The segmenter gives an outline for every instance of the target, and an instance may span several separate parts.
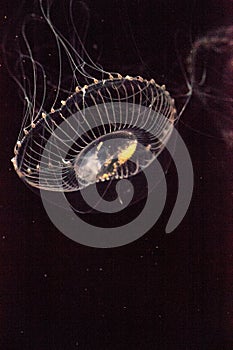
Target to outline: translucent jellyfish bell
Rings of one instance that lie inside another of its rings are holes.
[[[31,186],[52,191],[72,192],[95,183],[118,179],[129,178],[148,166],[163,149],[172,131],[176,113],[173,100],[165,89],[156,84],[153,80],[148,81],[141,78],[123,77],[118,77],[96,82],[79,90],[69,97],[67,101],[63,102],[61,108],[46,115],[42,113],[41,118],[26,131],[24,136],[17,144],[13,161],[15,169],[20,177]],[[42,157],[45,147],[47,147],[47,154]],[[62,182],[58,180],[58,174],[61,174]],[[144,151],[140,149],[139,145],[144,145]],[[133,156],[134,162],[130,161]]]

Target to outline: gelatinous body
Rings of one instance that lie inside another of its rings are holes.
[[[48,114],[44,114],[25,131],[25,135],[17,144],[13,161],[16,170],[19,176],[31,186],[54,191],[65,191],[69,192],[76,191],[91,184],[110,180],[128,178],[148,166],[163,149],[172,131],[176,116],[176,111],[173,100],[165,89],[156,84],[153,80],[148,81],[138,77],[134,78],[117,76],[93,84],[80,89],[63,102],[61,108]],[[57,179],[60,172],[62,177],[62,185]],[[41,158],[47,143],[47,154]],[[54,135],[55,130],[60,134]],[[143,152],[139,145],[143,145]]]

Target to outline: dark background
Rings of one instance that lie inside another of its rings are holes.
[[[232,112],[221,99],[217,113],[210,101],[203,105],[195,94],[185,113],[181,118],[180,131],[190,152],[194,167],[195,185],[192,202],[186,216],[175,232],[165,235],[164,231],[169,215],[169,205],[155,226],[145,236],[129,245],[113,249],[96,249],[82,246],[68,239],[55,228],[48,218],[39,197],[29,190],[17,177],[10,161],[22,118],[22,107],[18,96],[17,87],[9,77],[2,56],[0,73],[1,113],[1,169],[0,284],[0,348],[4,350],[27,349],[39,350],[102,349],[150,349],[221,350],[233,348],[232,281],[233,264],[232,211],[232,141],[222,139],[222,130],[230,131]],[[177,68],[178,56],[184,57],[190,49],[190,43],[210,30],[231,23],[233,12],[233,1],[149,1],[97,1],[88,1],[91,19],[86,45],[90,52],[106,69],[119,71],[123,74],[139,74],[155,78],[159,83],[170,82],[175,94],[179,93],[179,84],[185,86],[182,74]],[[23,3],[17,1],[9,1],[0,8],[1,34],[14,28],[13,17]],[[171,204],[176,192],[174,186],[175,168],[171,166],[167,176],[168,188],[171,193]],[[25,1],[21,16],[33,11],[33,2]],[[56,8],[58,19],[69,2],[61,0]],[[225,81],[216,80],[217,91],[224,91]],[[96,54],[92,48],[96,40],[101,50]],[[215,59],[210,64],[215,66]]]

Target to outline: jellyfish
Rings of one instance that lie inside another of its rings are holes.
[[[96,185],[103,189],[102,193],[111,192],[112,185],[123,179],[131,179],[139,174],[147,167],[162,153],[172,133],[175,124],[182,113],[177,113],[174,99],[170,95],[165,86],[157,84],[153,78],[147,79],[140,76],[124,76],[119,73],[107,71],[93,61],[86,50],[80,36],[78,29],[75,24],[73,4],[71,1],[70,16],[73,34],[76,39],[76,45],[67,39],[56,27],[51,18],[51,12],[52,4],[45,5],[39,0],[39,7],[40,15],[33,14],[27,17],[22,27],[21,34],[15,39],[19,46],[19,57],[16,65],[20,67],[23,77],[21,81],[12,76],[18,83],[25,106],[25,111],[22,126],[16,143],[12,160],[14,168],[20,179],[35,190],[61,191],[66,193],[77,192],[89,186]],[[39,41],[36,51],[31,41],[35,40],[31,35],[37,26],[41,26],[41,37],[46,37],[54,44],[49,45]],[[58,70],[55,74],[57,82],[53,81],[47,68],[49,59],[57,61]],[[87,14],[85,4],[79,3],[79,13]],[[67,66],[71,73],[69,84],[66,74]],[[135,196],[137,200],[142,197],[141,188]]]
[[[192,88],[184,73],[185,92],[179,96],[182,100],[179,105],[178,97],[170,93],[163,80],[159,81],[153,75],[126,73],[104,69],[96,56],[93,60],[85,44],[87,28],[80,25],[79,19],[88,25],[89,13],[86,3],[70,0],[69,17],[64,14],[64,18],[57,18],[52,14],[56,3],[39,0],[34,12],[26,17],[18,32],[13,39],[15,52],[12,48],[12,42],[6,35],[5,44],[5,51],[14,62],[14,67],[9,67],[9,72],[18,85],[20,96],[24,104],[23,120],[15,146],[12,161],[15,170],[20,179],[34,191],[39,194],[50,219],[58,229],[72,239],[72,232],[81,227],[80,221],[67,233],[53,219],[46,203],[51,202],[57,218],[69,228],[76,222],[73,212],[94,222],[95,229],[85,232],[85,228],[79,229],[86,234],[77,242],[97,247],[111,247],[129,243],[147,232],[154,224],[159,217],[165,205],[167,190],[165,176],[171,162],[177,134],[175,127],[186,108],[192,95]],[[178,193],[176,204],[181,202],[181,206],[175,205],[169,220],[166,232],[170,232],[179,224],[186,212],[189,205],[193,187],[191,162],[185,149],[181,157],[177,157],[177,165],[185,154],[186,163],[191,182],[185,182],[179,179],[179,188],[183,188],[184,196]],[[113,218],[122,229],[118,233],[107,231],[107,236],[98,231],[98,227],[102,228],[105,220],[99,213],[106,213],[106,218]],[[148,193],[156,193],[156,201],[150,200]],[[137,226],[127,227],[133,217]],[[58,26],[62,21],[62,31]],[[62,207],[66,212],[59,212]],[[67,28],[63,25],[68,21]],[[92,51],[97,48],[95,43]],[[98,239],[92,238],[99,234]],[[139,215],[139,209],[143,209]],[[64,219],[68,216],[68,222]]]
[[[62,101],[61,107],[47,114],[43,112],[29,127],[24,129],[24,137],[16,142],[15,155],[12,161],[20,178],[32,186],[55,191],[75,191],[100,181],[104,182],[113,179],[120,179],[127,178],[136,174],[142,169],[148,166],[163,149],[170,134],[176,118],[176,111],[173,100],[165,88],[158,85],[152,80],[148,81],[138,77],[123,77],[119,75],[115,78],[112,76],[108,79],[78,88],[66,101]],[[43,150],[48,142],[50,149],[42,163],[41,159]],[[62,189],[57,181],[57,172],[62,172]],[[71,140],[75,141],[67,152],[63,149],[64,144],[68,146]],[[59,137],[52,137],[56,127],[60,132]],[[145,151],[141,152],[138,148],[139,143],[145,145]],[[133,155],[136,159],[135,163],[129,162]],[[157,114],[165,116],[163,120],[159,120]],[[73,123],[69,120],[73,116]],[[44,172],[40,178],[42,168]]]

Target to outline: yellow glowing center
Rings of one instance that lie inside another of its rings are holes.
[[[113,157],[109,158],[104,164],[105,167],[107,167],[112,164],[113,168],[113,170],[109,172],[109,171],[106,172],[100,176],[97,177],[101,180],[109,180],[110,177],[116,174],[117,170],[117,168],[121,165],[122,165],[131,158],[134,153],[135,153],[137,145],[137,141],[135,140],[130,144],[125,148],[126,149],[121,150],[117,157],[117,160],[113,162]],[[102,144],[98,147],[98,151],[101,148]]]
[[[118,156],[118,161],[119,165],[121,165],[125,163],[125,162],[131,158],[135,151],[137,146],[137,141],[135,140],[134,142],[130,144],[127,148],[120,152]]]

